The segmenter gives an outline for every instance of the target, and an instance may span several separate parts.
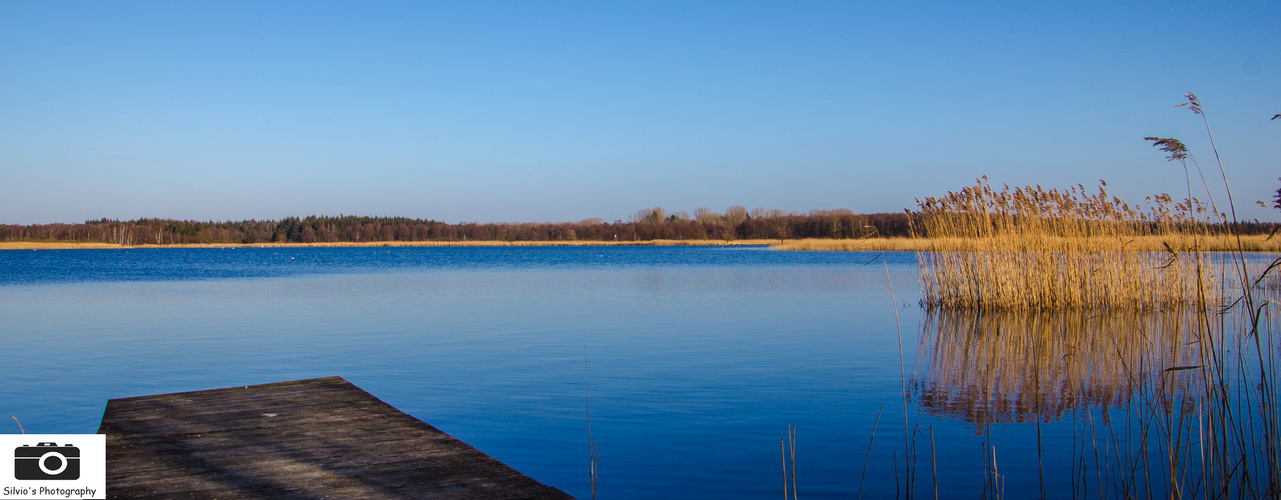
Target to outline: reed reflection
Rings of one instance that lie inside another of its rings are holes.
[[[1116,311],[990,311],[966,309],[933,309],[926,312],[910,394],[924,413],[958,419],[975,425],[979,432],[985,424],[1058,420],[1075,409],[1128,406],[1139,391],[1150,391],[1145,400],[1172,409],[1174,400],[1184,398],[1194,370],[1182,369],[1197,364],[1193,330],[1197,318],[1181,310],[1154,312]]]

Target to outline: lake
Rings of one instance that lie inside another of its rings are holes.
[[[904,496],[910,486],[919,497],[932,497],[936,478],[944,497],[981,497],[988,488],[993,459],[1006,496],[1099,496],[1085,457],[1126,451],[1083,439],[1086,430],[1118,429],[1132,412],[1134,397],[1098,339],[1079,333],[1122,328],[1178,331],[1168,319],[987,317],[928,313],[919,306],[918,269],[914,253],[785,252],[756,247],[426,247],[55,250],[0,251],[0,341],[5,347],[0,372],[0,433],[19,433],[14,414],[29,433],[95,433],[107,399],[337,375],[540,481],[582,498],[590,497],[587,416],[598,453],[600,498],[776,498],[784,484],[780,440],[796,423],[795,480],[800,497],[815,498]],[[1029,347],[1015,341],[1018,331],[1043,331],[1066,338]]]

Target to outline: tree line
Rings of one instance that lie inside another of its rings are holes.
[[[910,235],[909,215],[905,213],[857,214],[847,209],[823,210],[800,213],[733,206],[721,214],[702,207],[692,215],[682,212],[669,213],[660,207],[641,210],[626,221],[609,222],[596,218],[575,222],[547,223],[468,223],[450,224],[435,220],[398,217],[325,216],[291,217],[278,220],[206,221],[161,219],[118,220],[106,218],[75,224],[0,225],[0,241],[100,242],[127,245],[290,243],[428,241],[450,242],[471,241],[604,241],[781,239],[886,237]]]
[[[545,223],[468,223],[450,224],[435,220],[398,217],[323,216],[291,217],[279,220],[205,221],[158,219],[118,220],[105,218],[78,224],[0,225],[0,241],[99,242],[126,245],[298,243],[350,242],[355,243],[383,242],[542,241],[610,241],[792,239],[813,238],[844,239],[872,237],[925,237],[916,212],[858,214],[848,209],[818,210],[801,213],[733,206],[720,213],[701,207],[692,213],[669,212],[660,207],[639,210],[626,221],[609,222],[596,218],[575,222]],[[1237,231],[1241,234],[1266,234],[1276,231],[1278,224],[1255,221],[1239,223]],[[1208,233],[1222,233],[1228,228],[1208,224]]]

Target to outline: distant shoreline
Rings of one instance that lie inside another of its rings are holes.
[[[332,247],[489,247],[512,246],[717,246],[752,246],[777,245],[786,241],[775,239],[750,239],[746,240],[667,240],[611,241],[572,240],[562,241],[395,241],[349,242],[286,243],[274,242],[252,243],[220,243],[147,245],[123,245],[99,242],[46,242],[20,241],[0,242],[0,250],[100,249],[180,248],[255,248],[260,247],[283,248]]]
[[[770,246],[773,250],[832,251],[933,251],[937,250],[950,251],[968,248],[984,248],[982,239],[968,238],[868,238],[864,239],[804,239],[788,240]],[[1198,241],[1187,235],[1168,235],[1164,236],[1136,236],[1127,239],[1122,246],[1125,250],[1144,252],[1163,252],[1167,251],[1192,252],[1197,245],[1202,252],[1234,252],[1238,250],[1236,238],[1225,235],[1202,236]],[[1244,252],[1281,253],[1281,236],[1253,235],[1240,235],[1240,243]]]
[[[674,240],[668,239],[625,241],[566,240],[546,241],[400,241],[285,243],[281,242],[123,245],[99,242],[21,241],[0,242],[0,250],[106,249],[177,248],[242,248],[377,247],[490,247],[573,246],[767,246],[772,250],[797,251],[932,251],[942,246],[954,248],[959,241],[953,239],[903,238],[825,239],[821,238],[807,239]],[[1163,242],[1171,245],[1175,251],[1192,251],[1192,238],[1180,236],[1163,237],[1145,236],[1133,238],[1127,246],[1132,251],[1166,251]],[[1262,235],[1242,235],[1241,240],[1246,252],[1281,253],[1281,237],[1268,238]],[[1200,242],[1201,250],[1212,252],[1237,251],[1235,238],[1221,236],[1206,236]]]

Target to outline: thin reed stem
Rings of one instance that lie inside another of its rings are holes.
[[[786,445],[786,438],[780,438],[780,443],[783,477],[783,496],[784,500],[789,500],[788,471]]]
[[[856,498],[861,500],[862,493],[868,464],[870,461],[870,456],[883,407],[882,405],[878,410],[869,442],[868,449],[860,480],[859,491]],[[786,474],[785,476],[785,489],[786,487]]]
[[[790,453],[792,453],[792,500],[797,500],[797,424],[793,423],[788,432],[788,441],[790,441]]]
[[[596,448],[596,444],[592,436],[590,420],[590,398],[588,386],[587,348],[584,346],[584,379],[585,401],[587,431],[589,450],[589,471],[591,496],[593,500],[596,498],[597,484],[597,460],[599,456]]]
[[[908,398],[902,342],[901,325],[898,310],[898,301],[893,289],[892,280],[889,273],[887,261],[883,260],[890,294],[894,310],[900,364],[901,386],[900,396],[903,403],[903,407],[905,458],[905,489],[907,499],[912,497],[912,485],[909,479],[912,475],[911,443],[910,443],[912,434],[909,430],[908,421]]]
[[[934,495],[935,500],[938,500],[938,483],[937,460],[933,428],[931,425],[930,429],[931,451],[931,459],[933,472],[932,477],[933,477]]]

